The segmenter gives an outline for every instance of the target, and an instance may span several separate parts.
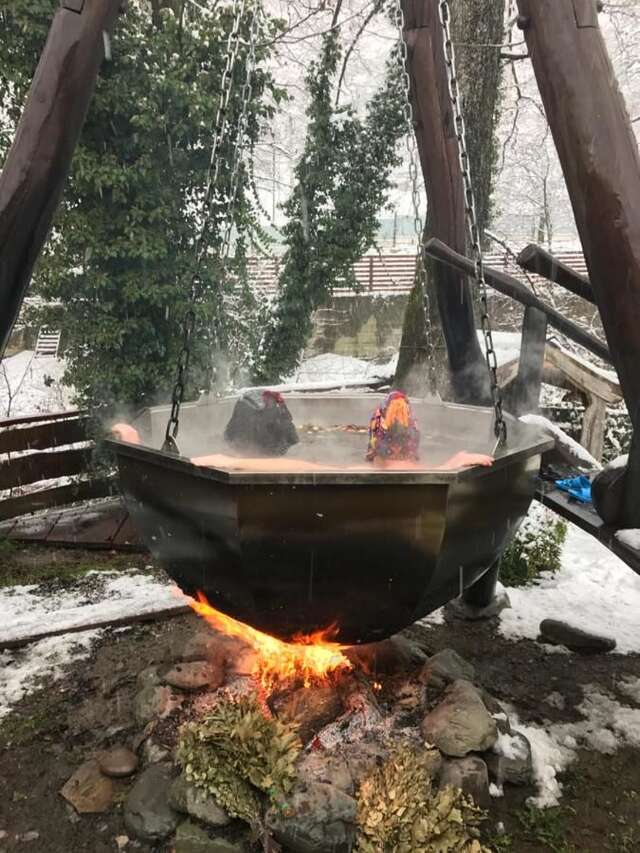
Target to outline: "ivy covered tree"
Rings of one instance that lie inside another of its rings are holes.
[[[195,261],[194,245],[202,224],[202,208],[229,33],[233,25],[231,4],[214,4],[205,15],[183,0],[128,3],[112,40],[112,56],[102,70],[55,225],[34,279],[41,296],[62,304],[61,322],[67,366],[66,381],[75,387],[79,401],[100,410],[141,407],[168,398],[173,382]],[[235,248],[228,277],[221,269],[218,259],[224,231],[224,216],[217,216],[206,233],[204,259],[198,271],[197,326],[191,373],[192,391],[201,386],[210,370],[214,329],[218,341],[243,350],[243,343],[229,339],[246,332],[244,320],[253,310],[249,288],[230,287],[242,281],[246,245],[256,224],[252,209],[246,171],[240,164],[233,218]],[[58,0],[1,0],[0,13],[0,117],[0,159],[5,155]],[[214,198],[226,200],[232,195],[234,150],[243,122],[242,92],[246,82],[252,3],[248,3],[240,25],[241,42],[233,73],[227,128],[219,147],[220,169]],[[268,49],[279,25],[261,11],[262,25],[248,99],[243,144],[249,149],[258,137],[261,122],[271,115],[282,95],[267,72]]]
[[[309,120],[304,150],[295,170],[295,189],[283,208],[288,218],[283,232],[286,246],[279,282],[279,293],[264,336],[255,373],[256,381],[273,382],[291,373],[311,332],[313,312],[325,303],[335,285],[357,287],[352,266],[373,244],[378,228],[378,216],[388,197],[393,169],[399,162],[397,143],[404,131],[403,106],[400,66],[397,54],[390,58],[384,85],[368,104],[362,119],[349,107],[335,108],[332,88],[342,55],[338,35],[335,29],[324,36],[320,58],[309,66],[306,83],[310,98],[307,114]]]

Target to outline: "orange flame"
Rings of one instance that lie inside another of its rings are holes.
[[[188,598],[189,605],[217,631],[244,641],[256,654],[252,661],[252,675],[264,691],[271,692],[279,683],[301,679],[305,687],[328,681],[331,674],[352,669],[352,664],[342,652],[345,647],[333,641],[338,631],[336,624],[308,635],[296,635],[291,643],[286,643],[240,622],[213,608],[202,593],[198,592],[195,599]]]

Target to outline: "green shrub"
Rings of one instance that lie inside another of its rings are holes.
[[[535,501],[517,533],[513,541],[504,552],[501,564],[500,577],[505,586],[523,586],[531,584],[544,572],[557,572],[560,567],[561,556],[567,533],[567,523]]]

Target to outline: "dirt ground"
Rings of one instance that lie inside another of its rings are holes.
[[[75,769],[96,751],[131,738],[137,731],[131,710],[138,672],[152,664],[170,660],[199,623],[194,615],[136,627],[123,632],[106,632],[94,647],[91,656],[73,664],[65,678],[51,685],[43,684],[0,722],[0,853],[17,850],[45,853],[112,853],[117,849],[115,838],[126,833],[122,818],[122,804],[130,783],[120,782],[115,809],[104,815],[79,817],[58,792]],[[486,843],[499,853],[544,851],[598,853],[640,851],[640,750],[623,749],[610,756],[584,751],[563,777],[564,795],[560,808],[538,811],[525,805],[533,790],[506,787],[504,799],[495,800],[486,828]],[[476,666],[478,682],[492,694],[516,707],[523,722],[572,721],[581,718],[576,708],[583,699],[583,686],[594,685],[632,706],[632,700],[617,693],[616,685],[624,676],[640,677],[640,655],[581,656],[549,653],[531,641],[508,642],[499,636],[491,623],[448,623],[425,630],[415,627],[406,633],[416,636],[433,651],[450,646]],[[44,571],[46,551],[28,559],[39,567],[34,578],[24,567],[24,552],[0,558],[0,584],[21,580],[60,584],[56,570]],[[120,558],[87,554],[87,562],[76,553],[71,560],[81,572],[87,566],[121,567]],[[561,693],[567,704],[562,711],[543,702],[551,692]],[[125,850],[168,851],[171,847],[129,843]],[[73,584],[74,571],[58,558],[58,569],[64,564],[64,583]],[[37,832],[39,837],[25,841],[24,834]],[[500,821],[505,825],[502,834],[496,829]],[[24,569],[16,570],[16,559]]]

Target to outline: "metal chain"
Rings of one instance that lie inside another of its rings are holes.
[[[403,87],[405,96],[403,109],[407,132],[405,136],[408,156],[414,226],[418,245],[417,272],[422,281],[423,299],[423,307],[425,318],[425,332],[427,347],[427,365],[429,373],[429,384],[432,391],[436,392],[435,359],[435,351],[428,286],[428,280],[424,248],[424,223],[420,211],[419,175],[421,170],[415,135],[414,113],[411,98],[411,82],[408,69],[409,65],[408,49],[404,38],[405,18],[401,0],[395,0],[395,15],[398,34],[398,44],[402,66]]]
[[[466,136],[466,128],[462,110],[461,97],[456,72],[455,55],[450,26],[451,20],[448,0],[438,0],[439,16],[443,37],[449,94],[453,112],[455,133],[458,143],[458,150],[463,182],[464,200],[467,223],[475,268],[475,275],[480,293],[482,331],[484,339],[487,368],[489,373],[492,401],[495,414],[494,432],[500,444],[507,440],[507,427],[504,415],[502,398],[497,375],[498,366],[488,306],[488,290],[484,274],[484,266],[481,242],[481,236],[477,221],[476,208]]]
[[[206,239],[214,214],[213,196],[217,188],[220,170],[219,150],[223,142],[228,122],[228,109],[231,95],[234,71],[241,43],[240,29],[245,9],[245,0],[233,0],[233,24],[227,39],[226,52],[226,64],[222,75],[219,101],[213,129],[213,141],[207,174],[207,183],[201,206],[202,223],[195,244],[196,262],[191,275],[190,286],[189,308],[185,316],[183,327],[183,341],[177,364],[177,376],[172,395],[172,405],[166,429],[163,450],[173,453],[178,453],[176,441],[179,430],[179,415],[185,392],[187,375],[191,357],[191,343],[195,328],[196,316],[195,307],[199,290],[199,273],[207,248]]]

